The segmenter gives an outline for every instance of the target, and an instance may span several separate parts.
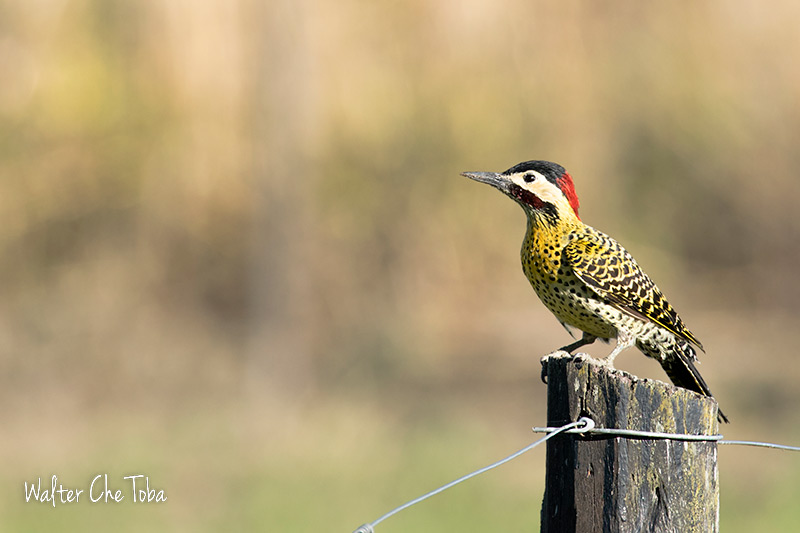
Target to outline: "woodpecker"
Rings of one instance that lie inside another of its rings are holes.
[[[613,238],[583,223],[578,214],[579,202],[571,176],[562,166],[548,161],[534,160],[518,164],[501,173],[487,172],[464,172],[462,176],[493,186],[517,202],[527,214],[527,229],[521,249],[522,270],[541,300],[573,337],[572,327],[582,331],[581,339],[561,349],[569,353],[598,339],[606,341],[615,337],[617,345],[604,360],[612,369],[615,357],[626,348],[635,346],[647,356],[657,360],[675,385],[713,398],[711,391],[694,364],[697,360],[694,347],[704,350],[702,344],[686,326],[655,284],[639,266],[631,255]],[[719,419],[727,423],[727,417],[718,410]]]

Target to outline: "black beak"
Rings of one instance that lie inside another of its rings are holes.
[[[508,187],[509,181],[501,174],[493,172],[463,172],[461,175],[476,181],[491,185],[504,192],[508,192]]]

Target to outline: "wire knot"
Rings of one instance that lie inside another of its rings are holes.
[[[581,417],[578,421],[579,425],[575,427],[575,432],[580,432],[580,433],[592,431],[596,426],[595,422],[591,418],[587,417]]]

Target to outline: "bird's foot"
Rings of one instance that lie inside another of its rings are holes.
[[[615,347],[609,355],[603,359],[600,360],[602,364],[611,369],[615,369],[614,364],[614,360],[621,352],[634,344],[635,338],[626,331],[624,330],[619,330],[617,338],[617,342]]]
[[[561,348],[560,351],[571,353],[577,349],[589,344],[593,343],[597,338],[596,336],[588,334],[584,332],[582,338],[572,343]]]
[[[562,348],[545,355],[540,359],[543,363],[552,358],[570,358],[574,356],[570,352],[565,350]]]
[[[607,367],[608,368],[612,370],[616,370],[614,364],[614,358],[615,360],[617,354],[611,354],[614,356],[608,356],[604,358],[596,359],[597,363]]]

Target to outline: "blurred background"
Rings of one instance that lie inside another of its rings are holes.
[[[584,221],[618,238],[653,277],[706,347],[700,368],[733,423],[721,429],[727,438],[800,444],[800,371],[793,334],[798,331],[800,76],[800,3],[739,0],[653,4],[570,2],[238,0],[224,2],[87,0],[0,1],[0,399],[2,405],[0,529],[7,531],[108,529],[178,531],[347,531],[428,490],[517,450],[535,439],[529,428],[546,422],[539,358],[571,340],[530,289],[518,262],[525,215],[498,192],[459,176],[460,171],[502,170],[527,159],[547,159],[562,163],[575,178]],[[539,449],[380,524],[381,531],[538,531],[545,451]],[[719,449],[722,531],[788,531],[800,521],[800,459],[786,452],[726,447]],[[167,504],[25,504],[22,483],[57,476],[66,487],[85,489],[102,472],[124,490],[122,476],[141,473],[168,495]],[[666,379],[658,365],[632,350],[617,359],[617,366],[643,377]],[[604,356],[612,347],[598,344],[587,351]]]

